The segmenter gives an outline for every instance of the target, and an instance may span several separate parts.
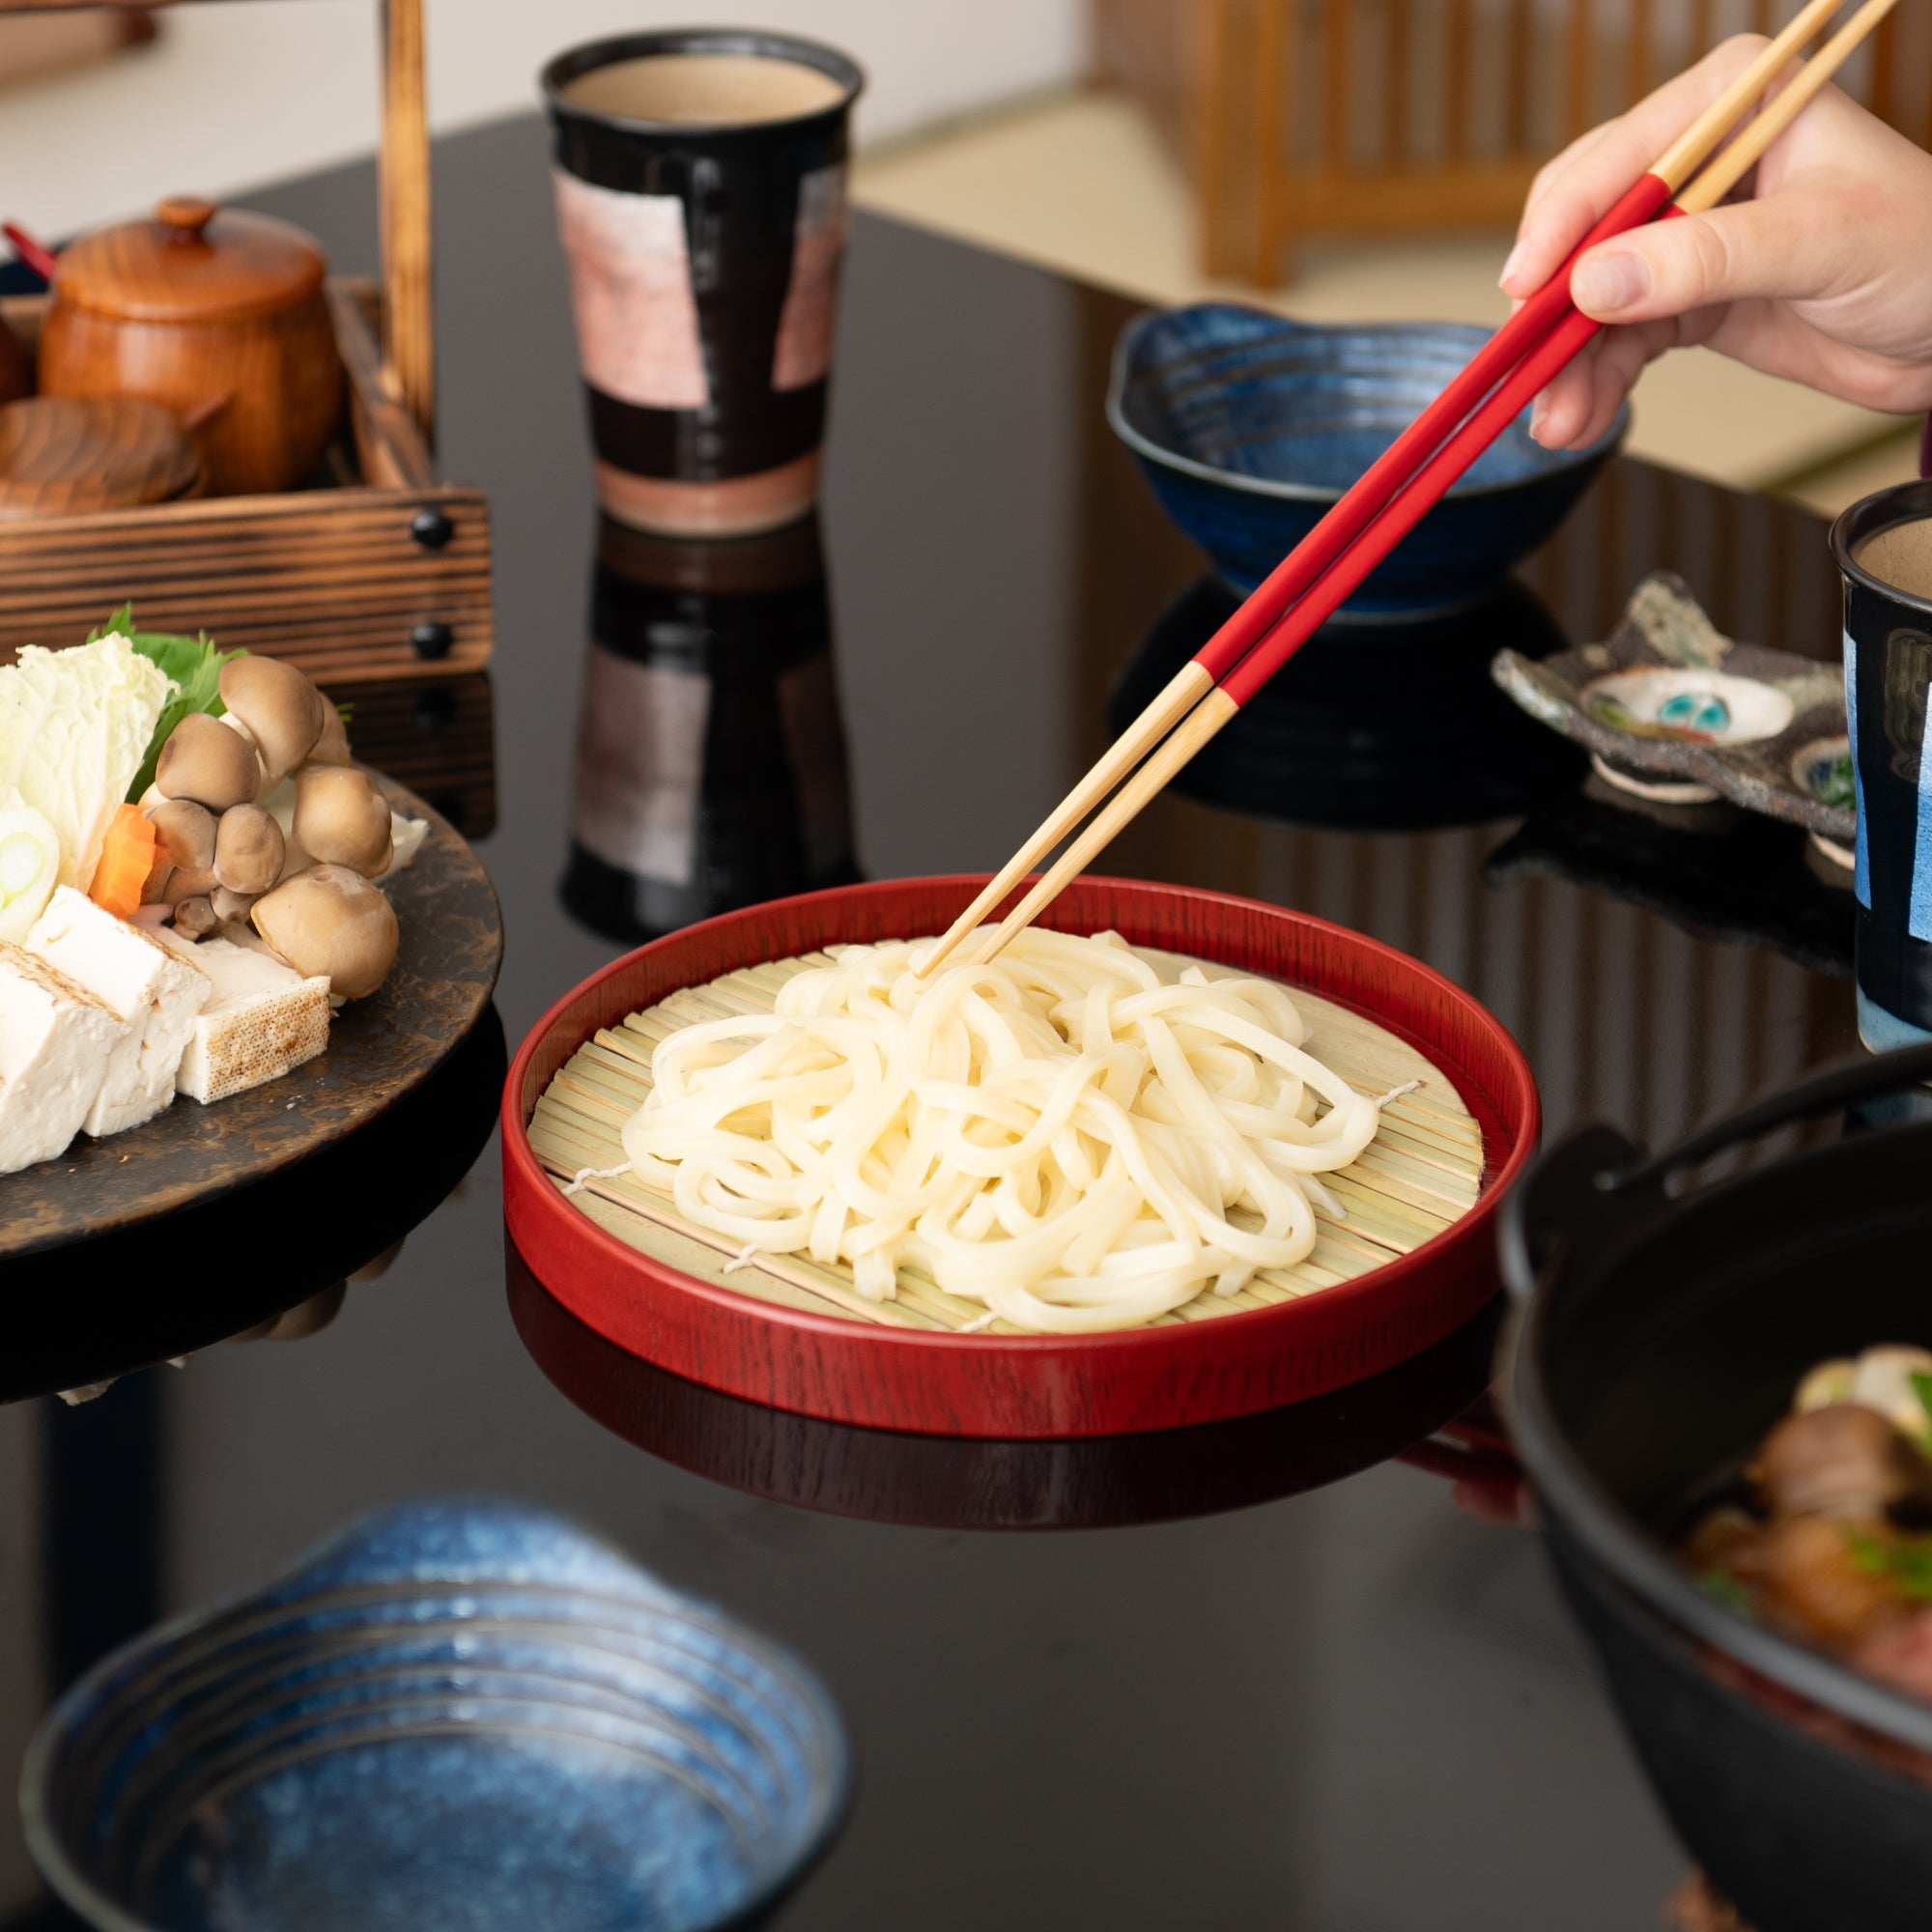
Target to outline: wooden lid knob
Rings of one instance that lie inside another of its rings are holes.
[[[159,201],[156,211],[157,219],[170,231],[170,241],[185,242],[199,240],[203,231],[217,212],[217,204],[204,198],[191,196],[171,196]]]
[[[153,217],[108,227],[76,239],[61,253],[55,302],[124,321],[210,324],[276,313],[320,295],[327,268],[319,245],[301,231],[270,217],[226,208],[200,197],[178,196],[160,201]],[[0,17],[11,1],[0,0]]]

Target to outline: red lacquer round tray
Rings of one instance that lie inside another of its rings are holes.
[[[1450,1079],[1483,1133],[1481,1198],[1444,1232],[1368,1273],[1293,1302],[1209,1320],[1076,1337],[955,1334],[876,1326],[773,1305],[694,1278],[613,1238],[560,1192],[533,1152],[526,1131],[540,1094],[586,1038],[681,989],[820,948],[941,931],[985,880],[978,876],[883,882],[812,894],[724,916],[649,944],[606,967],[561,1000],[527,1036],[509,1071],[502,1113],[505,1216],[510,1236],[542,1284],[587,1324],[631,1353],[708,1387],[796,1412],[868,1427],[954,1435],[1038,1439],[1131,1433],[1247,1415],[1340,1388],[1411,1357],[1462,1325],[1497,1292],[1494,1214],[1535,1148],[1540,1109],[1529,1065],[1502,1025],[1469,995],[1418,961],[1378,942],[1301,913],[1179,886],[1083,877],[1057,900],[1041,923],[1068,931],[1117,930],[1129,941],[1275,978],[1355,1010],[1420,1050]]]

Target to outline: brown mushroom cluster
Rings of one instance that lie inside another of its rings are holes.
[[[244,931],[306,977],[327,976],[333,994],[355,999],[375,991],[393,964],[399,936],[395,911],[374,881],[388,869],[395,855],[389,803],[377,785],[352,763],[342,717],[302,671],[278,659],[241,654],[222,667],[218,686],[226,715],[189,714],[177,725],[160,751],[154,786],[143,801],[165,859],[149,882],[147,900],[166,907],[174,928],[188,938]]]

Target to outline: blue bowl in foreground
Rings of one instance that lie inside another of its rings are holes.
[[[259,1593],[161,1628],[90,1670],[43,1719],[23,1767],[21,1798],[31,1850],[53,1889],[82,1918],[110,1932],[680,1932],[761,1923],[826,1848],[842,1819],[851,1776],[842,1728],[827,1693],[794,1659],[718,1611],[668,1589],[617,1552],[556,1518],[511,1504],[414,1502],[362,1521]]]
[[[1480,327],[1442,323],[1314,326],[1224,302],[1144,315],[1125,327],[1117,350],[1108,405],[1108,421],[1135,455],[1170,519],[1209,555],[1229,584],[1243,596],[1271,572],[1475,354],[1490,334]],[[1469,469],[1342,607],[1341,616],[1367,619],[1449,611],[1476,602],[1555,531],[1628,428],[1628,404],[1605,436],[1583,451],[1546,451],[1527,435],[1527,412]]]

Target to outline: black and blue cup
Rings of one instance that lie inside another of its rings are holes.
[[[839,273],[848,226],[846,181],[850,110],[865,82],[858,65],[829,46],[763,31],[687,29],[633,34],[578,46],[553,59],[541,77],[553,127],[556,205],[590,416],[599,501],[608,515],[632,526],[686,537],[737,536],[780,527],[811,510],[817,495]]]
[[[1855,885],[1858,907],[1857,970],[1860,1033],[1866,1044],[1878,1051],[1932,1038],[1932,763],[1926,734],[1928,687],[1932,687],[1932,480],[1893,487],[1863,499],[1840,516],[1832,532],[1832,551],[1844,579],[1846,695],[1858,810]]]

